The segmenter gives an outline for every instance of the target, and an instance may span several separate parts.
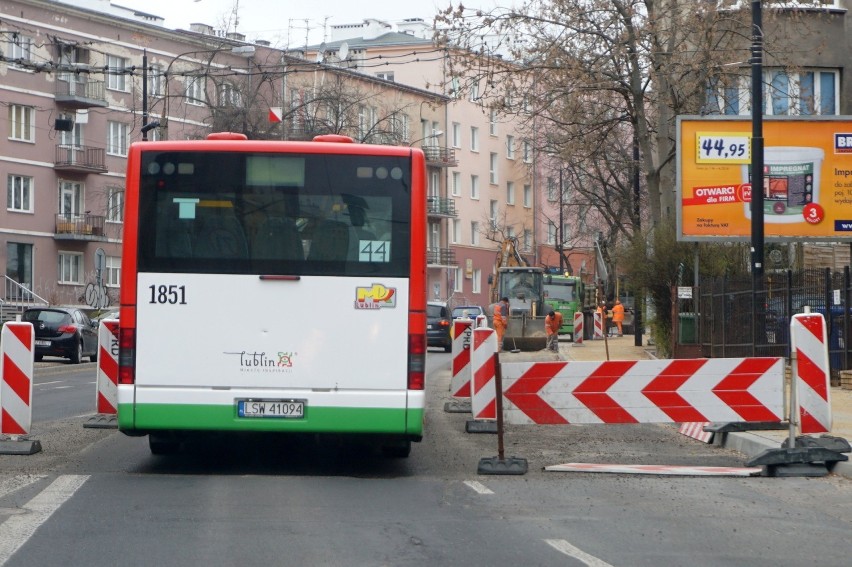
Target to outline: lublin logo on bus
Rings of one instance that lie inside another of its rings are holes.
[[[396,307],[396,289],[383,286],[382,284],[375,283],[370,287],[360,287],[356,288],[356,299],[354,305],[356,309],[369,309],[392,308]]]
[[[245,372],[292,372],[292,368],[294,364],[294,359],[297,353],[293,352],[278,352],[275,356],[271,357],[264,352],[253,352],[241,351],[239,352],[226,352],[223,354],[232,355],[239,355],[239,361],[240,371]]]

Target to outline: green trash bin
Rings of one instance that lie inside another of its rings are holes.
[[[696,313],[679,313],[678,338],[678,344],[696,344]]]

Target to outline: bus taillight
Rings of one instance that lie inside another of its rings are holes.
[[[413,390],[425,390],[425,369],[426,347],[426,336],[423,334],[409,334],[408,357],[408,389]]]
[[[118,380],[118,384],[129,384],[131,385],[135,383],[135,360],[136,346],[135,329],[121,327],[119,331],[119,352],[118,361],[119,365]]]

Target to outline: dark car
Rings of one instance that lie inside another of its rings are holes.
[[[427,346],[432,347],[442,347],[446,353],[452,351],[451,320],[449,309],[445,303],[437,302],[427,302]]]
[[[45,356],[54,356],[68,358],[74,364],[79,363],[87,355],[92,362],[97,361],[98,347],[98,338],[97,323],[92,321],[84,311],[71,307],[35,307],[26,309],[22,316],[22,321],[32,323],[35,331],[35,360],[39,361]]]

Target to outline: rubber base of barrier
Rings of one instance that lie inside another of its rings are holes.
[[[466,427],[465,429],[467,433],[489,433],[496,434],[498,430],[496,421],[486,421],[470,420],[466,422]]]
[[[114,414],[97,414],[97,415],[90,417],[88,421],[83,424],[83,428],[113,429],[117,429],[117,416]]]
[[[528,469],[528,464],[526,459],[515,457],[511,457],[500,459],[498,456],[482,458],[479,462],[477,472],[484,475],[522,475],[527,473]]]
[[[766,467],[766,476],[783,478],[784,477],[823,477],[828,475],[828,470],[826,464],[808,463],[793,463]]]
[[[455,401],[446,402],[444,406],[444,411],[447,413],[466,413],[470,414],[472,412],[471,403],[470,401]]]
[[[42,448],[40,442],[36,440],[0,440],[0,454],[13,455],[30,455],[41,452]]]

